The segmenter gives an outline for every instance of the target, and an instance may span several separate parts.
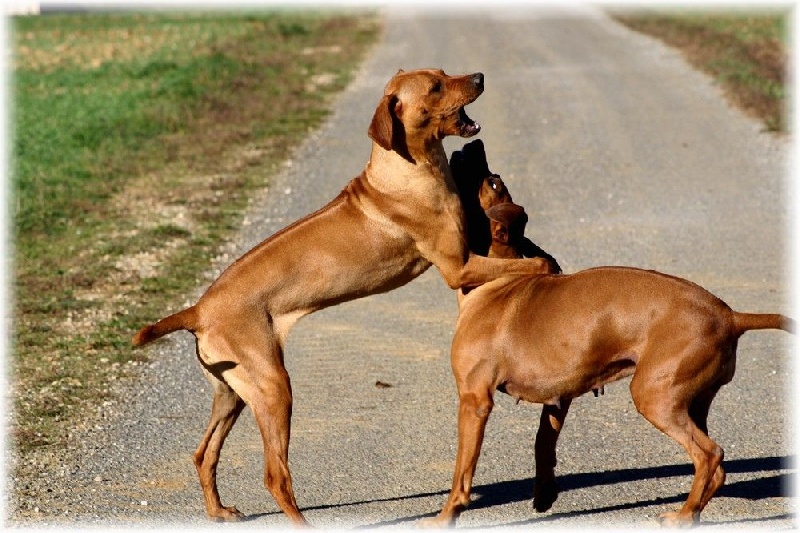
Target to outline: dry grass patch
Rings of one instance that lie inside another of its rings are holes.
[[[788,11],[752,13],[744,12],[711,12],[686,11],[680,13],[648,12],[617,14],[616,18],[635,30],[652,35],[681,50],[689,62],[712,75],[720,83],[728,97],[739,107],[751,115],[762,120],[768,130],[786,132],[788,125],[786,105]]]

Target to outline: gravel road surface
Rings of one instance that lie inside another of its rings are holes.
[[[515,198],[530,214],[527,235],[557,258],[566,272],[609,263],[656,269],[698,282],[741,311],[789,312],[788,221],[788,140],[762,132],[762,126],[729,106],[710,80],[689,68],[675,51],[622,27],[595,9],[434,14],[388,9],[385,34],[340,99],[330,120],[297,151],[266,195],[255,200],[240,233],[219,262],[219,269],[281,227],[323,205],[365,166],[371,145],[365,133],[384,84],[399,68],[440,67],[451,73],[484,72],[487,91],[467,110],[482,126],[491,169],[503,176]],[[312,524],[327,527],[407,527],[439,510],[450,486],[456,443],[456,393],[449,366],[449,345],[457,312],[455,297],[433,269],[404,288],[320,312],[301,321],[290,336],[285,356],[295,395],[290,461],[298,503]],[[152,347],[153,363],[141,366],[141,379],[120,389],[121,400],[98,407],[97,417],[63,454],[41,465],[41,477],[24,483],[34,498],[8,505],[12,525],[123,525],[148,528],[208,526],[191,457],[208,421],[211,394],[195,359],[192,335],[180,332]],[[457,526],[596,527],[653,527],[658,514],[679,507],[689,491],[692,471],[687,453],[635,413],[626,380],[607,387],[603,397],[588,395],[575,400],[559,444],[561,496],[547,514],[532,510],[533,444],[540,408],[498,394],[476,474],[473,507],[463,514]],[[702,515],[706,527],[761,527],[784,530],[795,526],[789,487],[795,476],[789,394],[791,338],[783,332],[750,332],[740,340],[737,376],[718,396],[710,415],[711,436],[726,449],[727,482]],[[240,527],[284,527],[288,523],[262,485],[261,441],[252,417],[247,410],[227,441],[218,473],[223,501],[250,516]],[[448,152],[466,141],[448,138]]]

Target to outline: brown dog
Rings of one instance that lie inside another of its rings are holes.
[[[233,521],[243,516],[236,508],[222,506],[215,479],[221,445],[246,404],[252,408],[263,439],[265,462],[264,483],[282,510],[296,523],[306,523],[296,504],[287,461],[292,399],[290,381],[283,363],[283,346],[290,328],[300,318],[321,308],[403,286],[434,264],[451,288],[478,285],[502,275],[547,272],[548,262],[538,259],[507,261],[471,255],[466,245],[463,211],[441,141],[447,135],[470,137],[481,129],[463,110],[483,92],[483,74],[449,76],[437,69],[397,73],[387,84],[368,131],[374,145],[365,171],[349,183],[339,196],[320,210],[283,229],[237,260],[214,282],[196,304],[142,329],[132,340],[138,346],[180,329],[191,331],[197,338],[197,355],[215,391],[210,423],[194,457],[209,517]]]
[[[689,281],[652,271],[620,267],[601,267],[567,275],[545,275],[500,279],[477,288],[462,299],[452,347],[452,365],[459,393],[458,450],[452,489],[442,512],[429,522],[441,525],[452,522],[467,505],[486,423],[493,406],[493,394],[496,389],[520,400],[545,404],[536,443],[536,479],[534,504],[538,511],[548,509],[557,496],[554,471],[556,441],[572,399],[606,384],[632,375],[630,389],[636,409],[653,425],[682,445],[693,459],[695,474],[692,488],[682,509],[659,517],[664,525],[691,525],[724,481],[723,450],[708,437],[707,416],[714,396],[734,375],[737,339],[748,330],[773,329],[793,331],[795,322],[779,314],[749,314],[735,312],[718,298]],[[493,238],[490,255],[516,257],[519,252],[508,248],[522,233],[524,211],[504,204],[488,210]]]

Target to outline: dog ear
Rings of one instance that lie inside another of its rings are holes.
[[[509,245],[509,232],[504,223],[494,220],[490,220],[491,232],[493,242],[498,242],[505,245]]]
[[[528,220],[527,215],[522,207],[516,204],[510,203],[504,203],[492,207],[486,211],[487,217],[493,222],[492,227],[492,233],[494,239],[494,223],[500,224],[504,226],[508,239],[512,235],[522,237]]]
[[[395,95],[384,95],[377,107],[371,123],[368,130],[369,137],[380,146],[386,150],[391,151],[393,148],[393,142],[395,134],[396,118],[396,114],[399,109],[400,103]]]

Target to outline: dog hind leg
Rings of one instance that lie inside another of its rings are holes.
[[[700,512],[711,497],[719,478],[718,470],[723,457],[723,449],[713,442],[689,415],[689,408],[693,395],[688,393],[693,387],[685,387],[680,390],[666,389],[655,384],[659,381],[643,373],[636,373],[631,382],[631,391],[637,411],[657,428],[683,446],[692,460],[695,470],[693,484],[686,501],[680,511],[664,513],[659,518],[662,525],[675,526],[690,526],[699,520]]]
[[[305,526],[306,522],[296,504],[288,462],[288,451],[292,405],[292,395],[288,374],[284,371],[259,383],[260,387],[268,385],[268,394],[258,394],[251,405],[262,436],[264,451],[264,484],[289,519],[296,524]]]
[[[224,507],[221,502],[216,480],[217,470],[221,449],[226,438],[245,406],[245,402],[222,380],[204,368],[207,377],[214,389],[211,418],[205,434],[194,455],[194,461],[198,474],[205,501],[206,511],[209,517],[216,520],[233,521],[241,519],[244,515],[234,507]]]
[[[692,402],[689,411],[689,415],[701,431],[708,437],[707,419],[711,404],[720,387],[719,385],[702,394]],[[713,474],[711,482],[706,488],[702,497],[700,510],[704,509],[712,497],[723,484],[726,478],[725,470],[722,466],[722,458],[720,462]]]
[[[217,329],[206,334],[205,352],[201,351],[201,355],[215,354],[213,358],[204,358],[204,368],[211,369],[224,367],[220,372],[224,380],[252,410],[261,434],[264,453],[264,484],[278,505],[291,521],[297,525],[307,525],[296,503],[288,463],[288,451],[292,405],[292,395],[289,377],[283,363],[283,349],[279,337],[272,328],[273,321],[250,320],[247,316],[234,316],[227,323],[236,324],[235,328]]]
[[[300,525],[307,524],[296,504],[288,462],[288,454],[292,409],[292,392],[289,376],[283,364],[283,348],[277,335],[266,325],[259,325],[257,330],[253,327],[248,335],[239,337],[239,347],[242,352],[243,370],[246,371],[247,381],[241,383],[242,389],[240,393],[253,412],[262,437],[264,454],[264,484],[282,510],[293,523]]]

